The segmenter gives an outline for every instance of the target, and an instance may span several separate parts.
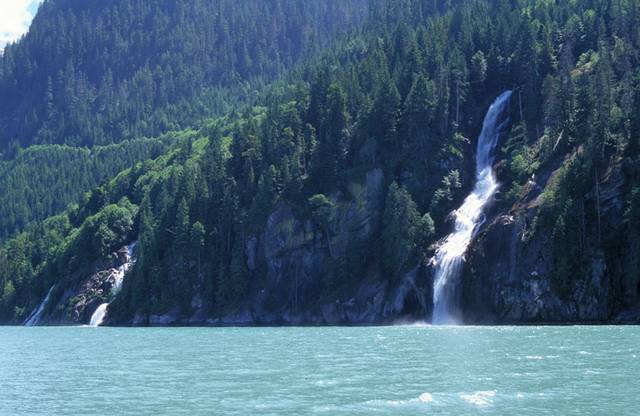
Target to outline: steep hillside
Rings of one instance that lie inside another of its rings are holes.
[[[466,322],[525,322],[610,321],[618,318],[635,319],[639,292],[636,242],[640,227],[636,182],[640,149],[639,2],[597,0],[571,3],[530,0],[499,2],[477,0],[452,4],[438,15],[408,14],[433,2],[371,2],[373,20],[364,32],[351,35],[320,56],[305,61],[294,74],[275,84],[252,106],[216,119],[186,136],[162,157],[127,170],[91,194],[77,209],[46,221],[6,243],[0,253],[0,316],[7,322],[23,322],[50,291],[40,323],[86,322],[93,308],[108,301],[105,324],[221,324],[374,323],[430,318],[433,307],[433,268],[429,259],[452,227],[450,212],[460,204],[474,182],[475,142],[490,104],[505,90],[514,90],[505,112],[494,167],[500,189],[483,214],[487,218],[473,240],[460,274],[453,277],[453,300]],[[135,242],[135,263],[125,276],[122,288],[114,298],[107,270],[120,264],[119,250]]]
[[[21,231],[30,223],[59,213],[70,203],[78,201],[78,197],[125,168],[159,154],[159,149],[148,140],[138,140],[189,126],[198,126],[203,119],[221,114],[256,99],[265,83],[287,73],[302,57],[312,56],[342,34],[364,24],[369,14],[365,0],[357,0],[340,6],[333,0],[313,2],[308,5],[295,1],[192,2],[170,1],[86,1],[47,0],[41,7],[28,34],[0,57],[0,153],[6,161],[0,169],[0,210],[0,241]],[[86,160],[87,151],[70,147],[89,147],[99,162],[89,165]],[[20,148],[38,144],[38,149],[19,154]],[[99,147],[124,141],[123,145],[103,151]],[[52,143],[63,144],[67,147],[46,147]]]

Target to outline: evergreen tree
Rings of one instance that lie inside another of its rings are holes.
[[[434,154],[438,145],[435,139],[435,132],[432,124],[435,118],[436,103],[435,85],[420,74],[415,80],[405,101],[402,122],[403,129],[401,137],[404,142],[410,138],[416,138],[417,149],[423,156]],[[406,142],[405,147],[409,145]]]
[[[400,115],[400,97],[394,81],[390,78],[385,78],[377,93],[373,108],[371,123],[374,125],[373,129],[375,136],[385,151],[392,151],[394,147],[398,145],[398,123]]]
[[[321,190],[330,190],[338,175],[339,171],[343,168],[348,147],[347,125],[348,119],[348,115],[346,112],[346,103],[345,94],[342,88],[336,84],[332,84],[327,95],[327,108],[321,132],[321,138],[317,147],[318,154],[316,167],[319,178],[319,185]]]
[[[425,231],[420,229],[422,225],[428,228],[427,219],[423,225],[418,212],[416,206],[409,193],[404,188],[400,187],[395,182],[390,185],[386,199],[383,220],[382,236],[383,248],[383,261],[388,278],[396,278],[416,250],[418,241],[422,242],[424,238],[420,235]]]

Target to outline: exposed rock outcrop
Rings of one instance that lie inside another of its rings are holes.
[[[583,265],[587,272],[578,279],[571,280],[568,290],[558,290],[553,277],[553,256],[551,245],[551,234],[540,232],[531,233],[534,219],[539,210],[546,181],[552,176],[551,172],[537,180],[541,185],[529,184],[528,192],[521,204],[507,214],[497,213],[477,238],[469,251],[462,278],[463,292],[462,305],[466,322],[491,323],[534,323],[607,322],[612,321],[637,322],[640,313],[633,313],[633,302],[624,302],[637,296],[638,287],[627,287],[627,272],[620,262],[620,251],[609,242],[620,238],[614,230],[621,230],[625,178],[620,166],[614,163],[599,183],[585,199],[595,209],[596,192],[599,192],[602,236],[600,241],[591,242],[585,250],[590,254],[588,264]]]
[[[39,321],[38,325],[65,325],[84,324],[88,323],[93,313],[100,304],[108,301],[113,288],[118,279],[118,268],[127,261],[127,250],[126,246],[107,257],[93,264],[90,269],[94,271],[88,275],[78,272],[69,280],[74,283],[67,285],[64,291],[53,292],[43,317]]]
[[[423,321],[429,318],[431,311],[431,277],[426,266],[420,264],[396,280],[385,279],[375,267],[364,271],[346,271],[352,286],[338,288],[332,296],[318,297],[335,273],[334,267],[351,254],[355,242],[372,241],[380,227],[384,198],[384,176],[379,168],[368,172],[362,184],[350,184],[348,199],[337,194],[330,197],[336,206],[327,230],[321,229],[308,219],[297,217],[289,205],[281,204],[270,216],[263,231],[259,235],[249,236],[244,241],[246,265],[252,276],[248,295],[240,307],[221,316],[215,316],[200,302],[192,302],[192,316],[183,316],[177,307],[161,315],[138,314],[131,323],[135,325],[296,325],[371,324],[393,323],[399,321]]]

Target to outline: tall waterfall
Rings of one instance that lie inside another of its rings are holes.
[[[39,305],[29,316],[24,323],[25,326],[33,326],[37,325],[39,321],[53,291],[55,286],[52,286],[49,290],[43,301]]]
[[[478,141],[476,159],[476,182],[472,193],[468,195],[461,206],[453,213],[455,220],[455,229],[445,240],[436,251],[434,258],[435,268],[435,273],[433,297],[434,307],[432,323],[437,324],[455,324],[457,320],[455,306],[456,285],[465,253],[476,231],[485,220],[483,209],[493,196],[498,188],[498,184],[494,175],[492,167],[494,158],[493,151],[497,143],[500,132],[507,121],[501,121],[501,117],[513,92],[505,91],[494,101],[486,114]]]
[[[120,291],[125,274],[130,268],[133,263],[134,263],[133,252],[137,243],[135,242],[126,247],[125,261],[121,266],[115,269],[114,274],[114,283],[112,287],[111,296],[115,297],[119,291]],[[109,302],[100,304],[92,315],[89,326],[96,327],[102,324],[107,314],[107,309]]]

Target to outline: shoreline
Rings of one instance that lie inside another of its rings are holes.
[[[68,328],[355,328],[360,327],[364,328],[379,327],[423,327],[446,328],[476,328],[499,327],[570,327],[583,326],[587,327],[600,326],[640,326],[640,322],[545,322],[511,323],[471,324],[449,325],[435,325],[425,322],[416,322],[412,323],[388,323],[354,324],[346,323],[324,324],[306,324],[302,323],[290,324],[207,324],[156,324],[142,325],[124,324],[92,326],[86,324],[78,325],[63,324],[41,325],[36,325],[31,327]],[[0,327],[27,327],[29,326],[7,323],[0,323]]]

